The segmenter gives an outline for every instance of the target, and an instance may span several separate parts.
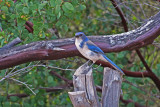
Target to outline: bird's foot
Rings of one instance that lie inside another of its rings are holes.
[[[102,65],[100,64],[99,63],[98,67],[92,69],[97,69]]]
[[[91,60],[88,60],[87,63],[90,63]]]
[[[92,68],[92,67],[94,63],[93,63],[88,67],[91,68]]]
[[[88,65],[91,60],[89,60],[85,63]]]

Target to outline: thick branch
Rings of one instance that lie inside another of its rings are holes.
[[[13,49],[3,50],[5,51],[0,51],[0,69],[4,69],[10,67],[24,63],[32,61],[43,60],[54,60],[69,57],[77,56],[81,56],[79,52],[77,50],[74,44],[74,38],[67,38],[69,39],[64,39],[47,41],[43,41],[35,42],[28,44],[12,48]],[[92,36],[88,37],[93,41],[105,52],[115,52],[127,50],[137,49],[152,43],[156,37],[158,37],[160,33],[160,11],[159,13],[150,19],[140,27],[132,31],[120,34],[105,36]]]

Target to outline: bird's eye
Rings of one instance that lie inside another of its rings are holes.
[[[79,35],[82,36],[82,34]]]

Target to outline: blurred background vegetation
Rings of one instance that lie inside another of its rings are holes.
[[[45,40],[53,40],[57,39],[73,37],[75,32],[82,31],[88,35],[103,35],[118,34],[124,32],[123,26],[120,18],[112,4],[110,0],[45,0],[47,1],[39,0],[0,0],[0,25],[1,29],[0,36],[0,48],[17,37],[19,37],[24,41],[20,45],[36,41]],[[49,72],[53,71],[62,76],[72,81],[72,77],[74,70],[87,61],[79,57],[75,57],[71,58],[67,58],[59,60],[49,61],[38,61],[24,64],[11,68],[1,70],[0,74],[0,78],[4,77],[7,72],[20,70],[22,72],[12,77],[15,79],[23,82],[27,84],[34,91],[35,95],[25,85],[15,81],[7,80],[1,82],[0,93],[0,106],[7,107],[46,107],[44,106],[51,107],[59,106],[64,107],[70,107],[72,106],[67,92],[74,90],[70,85],[66,86],[64,90],[54,91],[50,92],[46,92],[43,88],[50,87],[55,87],[67,84],[66,82],[54,75]],[[160,106],[159,100],[160,96],[158,90],[152,81],[148,78],[136,78],[124,76],[124,81],[122,85],[123,94],[123,98],[126,100],[130,99],[143,105],[150,107],[156,107]],[[124,14],[127,21],[129,30],[135,29],[142,24],[145,20],[154,15],[160,10],[160,3],[155,0],[117,0],[118,5],[122,10]],[[124,51],[117,53],[108,53],[107,56],[111,59],[120,67],[127,70],[133,71],[145,71],[145,68],[139,59],[135,51]],[[152,45],[140,49],[144,57],[150,67],[159,78],[160,76],[160,54],[159,49]],[[94,70],[94,80],[96,85],[102,85],[102,77],[103,69],[104,68],[100,67],[96,70]],[[25,27],[26,21],[32,22],[34,31],[32,33],[28,31]],[[7,96],[18,93],[16,94],[20,94],[24,93],[30,95],[24,98],[20,98],[16,96],[11,96],[9,100]],[[29,67],[35,65],[39,65],[41,64],[52,67]],[[120,102],[120,107],[126,107],[126,105]],[[133,103],[129,103],[127,107],[133,107]],[[159,42],[160,38],[158,38],[154,41]],[[28,70],[23,68],[28,67]]]

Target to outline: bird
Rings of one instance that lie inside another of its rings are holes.
[[[115,64],[115,63],[111,61],[99,47],[90,40],[88,39],[86,35],[82,32],[78,32],[76,33],[75,34],[75,45],[78,50],[83,56],[92,61],[93,61],[92,66],[96,61],[101,60],[102,60],[102,61],[110,63],[115,69],[119,71],[123,74],[125,73]]]

